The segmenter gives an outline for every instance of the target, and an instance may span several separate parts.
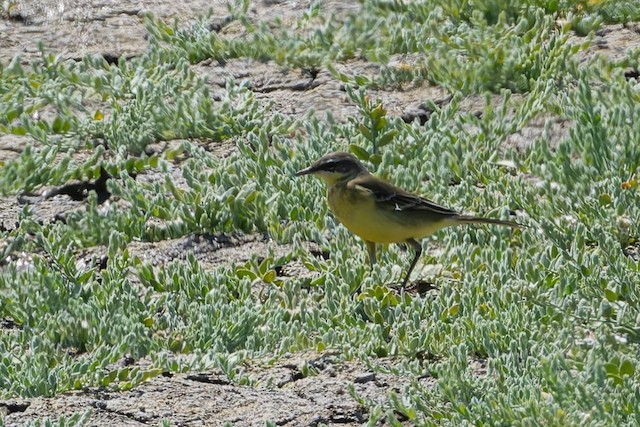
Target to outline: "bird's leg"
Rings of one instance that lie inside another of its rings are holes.
[[[402,287],[406,287],[410,278],[411,274],[417,263],[422,253],[422,246],[419,242],[412,238],[405,240],[415,251],[415,255],[413,260],[406,274]]]
[[[370,268],[373,269],[373,268],[376,263],[376,243],[374,242],[364,240],[365,243],[367,248],[369,260]],[[354,293],[356,294],[360,291],[362,284],[360,284]]]
[[[369,241],[365,241],[367,248],[369,259],[369,263],[372,270],[377,261],[376,258],[376,243],[374,242]]]

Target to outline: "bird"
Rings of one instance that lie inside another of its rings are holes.
[[[406,287],[410,277],[422,253],[422,246],[419,240],[429,236],[445,227],[466,224],[489,224],[517,228],[524,227],[515,222],[462,214],[458,211],[441,206],[425,198],[402,189],[371,174],[363,164],[353,155],[346,152],[337,151],[326,154],[306,168],[296,172],[296,176],[313,175],[322,179],[327,184],[327,199],[330,209],[338,221],[354,234],[360,237],[366,245],[371,268],[376,264],[376,244],[407,244],[414,249],[415,254],[405,276],[402,287]]]

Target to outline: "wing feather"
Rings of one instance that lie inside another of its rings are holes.
[[[402,211],[421,211],[427,214],[441,215],[446,217],[460,215],[457,211],[441,206],[425,198],[410,193],[377,178],[372,175],[363,175],[356,178],[349,182],[349,186],[372,197],[378,206],[389,210]]]

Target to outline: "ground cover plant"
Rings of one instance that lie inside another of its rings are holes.
[[[0,66],[0,136],[18,137],[25,149],[0,166],[0,189],[5,201],[19,200],[0,232],[0,399],[48,396],[89,388],[128,390],[164,373],[218,371],[237,385],[262,386],[247,369],[253,362],[303,351],[329,352],[410,381],[380,399],[370,399],[351,388],[349,396],[363,408],[365,425],[557,425],[630,426],[640,424],[640,296],[639,203],[640,123],[639,48],[613,59],[589,54],[592,33],[608,24],[637,21],[638,2],[522,2],[436,2],[362,1],[359,10],[334,17],[316,3],[293,24],[253,20],[248,2],[231,5],[224,25],[236,25],[233,35],[211,29],[211,16],[190,24],[145,17],[150,43],[144,55],[115,62],[88,56],[74,63],[40,45],[42,57],[28,66],[16,59]],[[512,214],[528,228],[514,232],[491,226],[448,229],[425,241],[425,253],[417,277],[434,285],[428,291],[395,287],[411,254],[392,245],[372,271],[368,269],[363,245],[328,214],[322,183],[293,176],[295,171],[336,148],[353,152],[380,176],[450,207],[507,220]],[[357,112],[343,119],[314,113],[288,116],[257,96],[250,85],[231,79],[216,93],[198,68],[205,61],[229,62],[239,57],[273,62],[284,69],[329,73]],[[252,254],[247,261],[206,265],[192,252],[159,263],[133,251],[135,246],[185,238],[221,238],[230,235],[261,235],[271,246],[268,254]],[[428,118],[408,122],[396,115],[378,94],[381,88],[403,91],[423,85],[441,86],[450,96],[444,104],[423,99]],[[55,196],[75,200],[73,207],[58,215],[42,215],[41,204]],[[533,120],[546,120],[542,134],[521,146],[511,143]],[[54,420],[36,420],[34,425],[82,425],[86,414]],[[357,61],[375,64],[381,72],[371,75],[342,65]],[[568,131],[555,139],[552,128],[560,120]],[[470,97],[480,101],[480,112],[464,107]],[[224,156],[211,150],[212,146],[229,147]]]

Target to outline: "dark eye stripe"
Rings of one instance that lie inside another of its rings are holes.
[[[325,169],[328,170],[334,170],[339,166],[340,162],[330,161],[325,164]]]
[[[321,168],[327,171],[345,171],[349,169],[350,167],[352,162],[351,162],[347,160],[328,160]]]

